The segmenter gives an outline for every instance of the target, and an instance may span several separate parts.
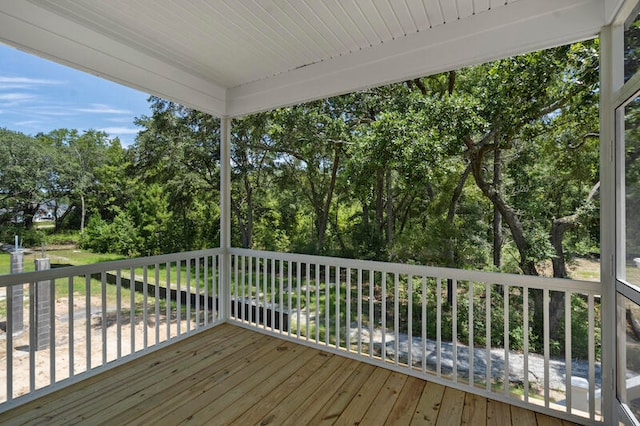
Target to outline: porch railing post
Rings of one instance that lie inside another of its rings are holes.
[[[231,118],[223,116],[220,120],[220,248],[222,249],[220,271],[220,291],[219,295],[220,305],[220,318],[225,321],[230,318],[231,288],[231,257],[230,253],[231,243],[231,210],[230,206],[231,200],[231,188],[230,169],[231,165],[230,146],[230,140]]]

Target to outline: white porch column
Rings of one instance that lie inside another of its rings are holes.
[[[220,289],[219,306],[221,318],[226,321],[230,316],[231,268],[231,257],[229,251],[231,247],[231,193],[230,171],[231,165],[230,147],[231,139],[231,118],[223,116],[220,120],[220,247],[223,251],[221,259],[220,274]]]
[[[618,406],[616,394],[616,336],[617,332],[616,311],[616,263],[620,260],[616,259],[616,214],[623,214],[616,207],[616,190],[615,107],[614,97],[621,84],[623,58],[619,57],[622,52],[622,33],[620,27],[607,26],[602,29],[600,36],[600,179],[601,184],[600,193],[600,224],[602,304],[602,413],[606,424],[618,423]]]

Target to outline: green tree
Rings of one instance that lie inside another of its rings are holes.
[[[141,183],[148,184],[159,184],[167,195],[174,229],[181,229],[180,233],[176,231],[163,251],[177,251],[208,247],[218,243],[219,185],[219,120],[211,116],[156,97],[150,97],[152,116],[144,116],[136,119],[136,124],[142,128],[132,148],[133,166]]]
[[[4,224],[11,222],[22,223],[25,229],[32,229],[33,218],[46,198],[47,180],[51,172],[49,160],[52,153],[50,149],[38,140],[24,134],[0,128],[0,214]]]
[[[81,134],[75,129],[57,129],[45,135],[40,134],[38,138],[54,149],[56,153],[54,164],[55,172],[52,176],[49,186],[57,198],[67,194],[71,202],[70,209],[78,205],[80,212],[80,230],[83,234],[88,209],[89,207],[98,208],[98,202],[88,207],[88,199],[96,188],[97,176],[97,169],[106,163],[106,152],[111,142],[105,132],[90,130],[86,131]]]

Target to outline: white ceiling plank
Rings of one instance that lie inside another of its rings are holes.
[[[298,10],[294,3],[284,2],[272,2],[277,5],[277,12],[281,18],[289,23],[285,25],[291,25],[293,30],[298,36],[301,41],[304,40],[305,46],[315,53],[313,63],[333,56],[332,51],[330,46],[324,38],[308,20]]]
[[[393,8],[395,17],[398,19],[404,31],[404,35],[410,34],[414,33],[418,31],[418,27],[415,20],[412,16],[411,11],[406,1],[404,0],[389,0]],[[424,13],[422,11],[422,16]]]
[[[209,9],[212,13],[208,13],[206,26],[221,29],[226,38],[225,42],[236,52],[244,51],[249,54],[243,55],[230,55],[231,65],[240,70],[251,70],[252,63],[259,62],[267,69],[276,70],[283,64],[283,58],[279,53],[278,49],[265,42],[265,38],[251,32],[252,27],[248,27],[233,19],[228,19],[233,10],[227,7],[221,2],[203,2],[204,9],[195,9],[192,13],[205,12]]]
[[[314,29],[318,37],[322,37],[329,46],[332,53],[331,56],[336,56],[336,54],[342,54],[347,53],[350,49],[346,43],[334,33],[334,27],[329,22],[325,22],[322,12],[318,12],[315,8],[310,5],[308,1],[302,0],[296,2],[294,7],[304,18],[310,27]],[[329,17],[327,17],[331,21],[333,20]],[[317,7],[319,5],[315,3]]]
[[[381,39],[372,26],[355,0],[343,0],[345,1],[340,1],[341,7],[346,13],[357,28],[363,35],[366,42],[360,45],[361,49],[366,47],[378,45],[381,43]]]
[[[489,10],[490,6],[490,4],[489,0],[473,0],[474,4],[474,12],[477,13],[481,13]]]
[[[380,42],[384,42],[393,39],[394,37],[386,21],[382,17],[375,0],[361,0],[355,2],[357,7],[363,15],[372,28]],[[392,15],[389,19],[394,19]]]
[[[251,16],[255,18],[256,25],[260,25],[265,31],[269,31],[272,42],[279,45],[284,50],[288,52],[294,62],[302,60],[303,63],[313,62],[313,58],[306,49],[301,51],[298,48],[300,41],[290,29],[279,21],[275,19],[273,15],[269,13],[263,8],[256,5],[254,0],[234,0],[229,4],[243,9],[239,12],[246,17]]]
[[[265,51],[276,56],[285,63],[287,68],[293,68],[298,59],[290,51],[282,45],[287,39],[275,31],[253,12],[255,12],[261,9],[257,8],[247,9],[241,2],[235,1],[221,2],[224,6],[223,13],[228,17],[233,17],[233,21],[237,22],[238,31],[244,31],[251,36],[251,39],[256,41]]]
[[[415,23],[417,31],[424,31],[430,28],[431,25],[426,9],[422,0],[405,0],[413,20]]]
[[[427,12],[431,26],[433,27],[444,24],[444,16],[438,0],[423,0],[424,7]]]
[[[393,9],[390,0],[372,0],[378,13],[380,19],[389,30],[390,36],[384,39],[387,40],[405,36],[406,32],[405,28],[400,21],[397,15],[397,11]]]
[[[485,13],[432,29],[429,34],[419,33],[407,38],[386,43],[377,49],[366,49],[352,55],[301,69],[271,81],[263,81],[231,89],[228,93],[227,111],[231,116],[241,115],[343,93],[458,68],[499,58],[566,43],[594,36],[602,26],[602,9],[599,1],[585,2],[565,0],[539,0],[539,3],[519,2],[506,8],[498,8],[492,13]],[[545,2],[561,2],[563,8],[550,13],[540,15]],[[473,31],[467,24],[473,20]]]
[[[457,5],[458,12],[460,19],[464,19],[465,18],[473,15],[474,13],[474,9],[473,0],[455,0],[455,1]]]
[[[370,45],[370,43],[364,31],[362,31],[355,20],[350,16],[345,8],[346,1],[341,0],[326,0],[322,3],[328,9],[342,29],[353,42],[354,46],[350,51],[356,51]]]
[[[294,52],[304,52],[303,55],[309,58],[305,61],[298,66],[320,61],[324,57],[330,56],[323,46],[309,34],[303,23],[296,19],[297,14],[288,4],[271,0],[265,0],[260,2],[252,1],[254,7],[261,7],[276,22],[281,29],[291,34],[294,44]]]
[[[438,0],[441,10],[443,14],[445,24],[446,23],[453,22],[459,19],[458,11],[456,4],[456,0]]]
[[[147,19],[137,21],[128,15],[136,16],[136,7],[128,9],[117,3],[76,2],[63,1],[49,2],[42,2],[37,4],[57,13],[61,10],[68,11],[66,15],[75,22],[118,42],[133,48],[146,55],[153,56],[162,61],[173,66],[198,75],[206,79],[212,79],[223,85],[233,84],[235,76],[224,69],[224,66],[214,69],[208,68],[199,50],[193,51],[191,46],[184,48],[175,40],[183,38],[184,28],[179,26],[179,21],[186,19],[185,14],[187,8],[180,8],[183,13],[179,18],[170,19],[174,16],[173,10],[164,10],[165,5],[160,3],[149,11],[142,8],[137,13],[145,15]],[[224,43],[228,37],[225,33],[207,45],[207,51],[216,56],[229,56],[234,52],[228,48],[230,43]],[[230,64],[237,69],[244,69],[247,65],[237,64]],[[170,38],[163,38],[168,33],[177,35]],[[75,34],[68,34],[72,39]],[[189,45],[187,40],[182,45]],[[132,24],[126,25],[128,19]],[[192,21],[191,28],[196,27]],[[123,15],[122,20],[118,17]]]
[[[321,20],[323,25],[327,31],[331,33],[332,37],[336,38],[344,48],[348,52],[359,50],[359,46],[337,18],[335,12],[332,12],[329,6],[323,2],[308,1],[304,3],[308,8],[312,9],[314,14]]]
[[[300,1],[282,4],[289,10],[290,15],[295,19],[299,20],[306,30],[316,43],[322,47],[325,53],[320,59],[325,59],[336,55],[337,52],[346,51],[344,45],[331,34],[326,29],[319,20],[313,9],[309,8],[303,0]]]

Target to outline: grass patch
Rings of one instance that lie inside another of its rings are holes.
[[[74,230],[60,231],[56,232],[52,229],[48,229],[47,234],[44,240],[47,245],[78,245],[80,238],[80,231]]]

